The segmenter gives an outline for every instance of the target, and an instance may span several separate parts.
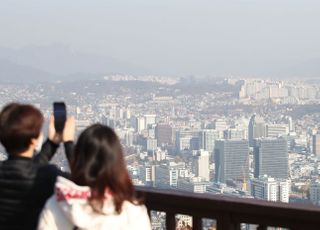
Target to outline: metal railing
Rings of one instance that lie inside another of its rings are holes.
[[[174,190],[163,190],[154,188],[142,187],[136,187],[137,194],[143,196],[149,212],[152,211],[160,211],[166,213],[166,230],[172,230],[176,229],[176,214],[183,214],[192,216],[193,230],[198,230],[202,229],[202,218],[216,219],[216,228],[219,230],[241,230],[241,223],[253,224],[258,225],[258,230],[263,230],[269,227],[280,227],[287,228],[291,230],[307,230],[320,229],[320,208],[315,206],[302,204],[291,204],[275,202],[262,201],[264,200],[238,198],[221,195],[199,194]]]

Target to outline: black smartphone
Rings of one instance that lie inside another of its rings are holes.
[[[57,133],[62,133],[62,132],[64,128],[67,115],[66,108],[66,106],[64,102],[54,102],[53,105],[54,123],[55,129]]]

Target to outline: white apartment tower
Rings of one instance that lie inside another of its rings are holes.
[[[209,152],[202,149],[196,152],[198,153],[196,154],[194,163],[195,169],[195,173],[196,177],[200,177],[204,180],[202,181],[210,181],[210,177],[209,162]]]

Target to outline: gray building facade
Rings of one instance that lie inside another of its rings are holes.
[[[274,138],[256,139],[254,146],[254,158],[255,166],[254,177],[257,178],[261,177],[265,175],[275,178],[287,179],[289,175],[288,158],[288,151],[287,142],[286,138],[280,137],[278,138]]]
[[[215,162],[215,181],[218,182],[225,183],[229,180],[238,181],[248,180],[249,168],[248,162],[249,154],[249,145],[247,140],[215,140],[215,157],[214,155]]]

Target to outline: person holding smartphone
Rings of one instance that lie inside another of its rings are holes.
[[[71,164],[71,172],[70,179],[58,177],[56,182],[54,195],[48,200],[40,216],[38,230],[78,229],[103,230],[105,229],[112,230],[126,229],[135,230],[151,230],[151,225],[147,210],[141,199],[137,198],[135,192],[133,184],[127,169],[121,144],[119,139],[115,132],[109,127],[99,124],[93,124],[85,129],[80,135],[74,148],[74,154]]]
[[[67,118],[64,124],[64,128],[60,133],[56,131],[54,117],[50,118],[48,133],[48,138],[43,144],[40,153],[34,154],[36,148],[42,136],[41,132],[44,120],[43,116],[39,110],[31,105],[15,103],[12,103],[5,106],[0,113],[0,141],[6,150],[8,155],[8,159],[0,163],[0,229],[36,229],[38,221],[39,215],[47,199],[53,194],[54,186],[57,176],[67,176],[54,165],[49,165],[49,161],[54,155],[60,143],[64,143],[68,160],[71,160],[71,155],[75,132],[75,123],[73,118]]]

